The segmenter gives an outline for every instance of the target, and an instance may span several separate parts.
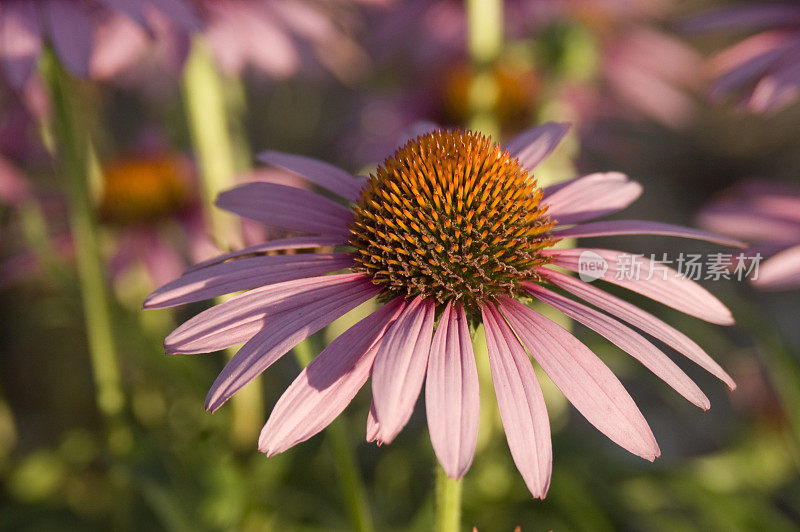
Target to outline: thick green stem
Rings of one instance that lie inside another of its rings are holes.
[[[232,138],[232,118],[226,95],[226,81],[218,71],[207,45],[200,38],[196,38],[184,74],[184,100],[194,148],[199,164],[202,203],[207,224],[218,246],[225,250],[240,244],[240,228],[238,220],[232,215],[214,207],[214,200],[220,192],[235,185],[235,177],[241,169],[237,164],[237,149]],[[232,424],[232,439],[237,446],[243,449],[251,449],[257,438],[263,418],[262,388],[260,379],[255,379],[232,398],[233,419]],[[235,350],[228,350],[229,357],[233,356]]]
[[[348,440],[348,432],[345,419],[341,417],[329,425],[326,431],[326,437],[332,453],[353,529],[359,532],[372,532],[374,527],[367,499],[366,490],[363,484],[353,450]],[[310,363],[313,357],[311,340],[307,339],[296,346],[293,352],[299,364],[304,367]]]
[[[470,88],[470,100],[471,115],[469,128],[496,137],[499,133],[499,125],[494,110],[498,95],[498,88],[493,73],[493,68],[503,49],[503,0],[465,0],[467,16],[467,31],[468,51],[474,74]]]
[[[98,408],[114,427],[119,422],[124,406],[124,402],[117,356],[112,332],[111,313],[105,273],[98,236],[99,232],[94,213],[88,181],[91,170],[91,145],[85,129],[77,123],[76,105],[79,101],[73,97],[73,83],[52,53],[47,53],[43,62],[43,73],[50,87],[54,115],[53,126],[57,152],[70,201],[70,221],[81,291],[84,316],[92,367]]]
[[[437,464],[435,494],[436,501],[435,528],[435,532],[459,532],[461,525],[461,505],[462,485],[460,480],[456,480],[449,478],[441,467]]]

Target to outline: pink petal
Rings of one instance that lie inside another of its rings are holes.
[[[207,394],[205,408],[213,412],[245,385],[294,347],[305,339],[356,307],[374,297],[379,290],[372,283],[363,282],[360,286],[319,299],[313,303],[298,307],[274,316],[268,323],[264,323],[261,330],[246,343],[229,361],[215,380]]]
[[[31,0],[17,0],[19,1],[6,3],[0,7],[0,60],[6,75],[13,86],[18,89],[23,87],[34,71],[42,45],[36,5]]]
[[[623,174],[614,172],[587,175],[568,182],[545,188],[542,203],[549,205],[548,213],[559,225],[572,224],[591,219],[601,217],[626,208],[640,196],[643,190],[640,184],[630,180]]]
[[[543,499],[548,491],[552,469],[552,452],[549,422],[543,395],[531,363],[524,349],[514,333],[494,306],[488,303],[481,308],[494,387],[500,413],[512,457],[533,497]]]
[[[719,97],[735,89],[755,83],[758,79],[767,74],[770,70],[781,62],[794,56],[800,51],[800,39],[793,37],[753,57],[743,60],[745,56],[740,56],[740,60],[729,66],[722,75],[715,80],[711,93],[713,97]],[[738,49],[734,48],[725,51],[718,62],[733,61],[737,59],[734,53]],[[748,39],[737,46],[741,47],[751,44]],[[762,39],[766,36],[761,34],[750,39]],[[779,39],[783,36],[775,36]]]
[[[677,85],[675,81],[665,77],[647,65],[637,64],[623,54],[617,53],[615,58],[604,65],[603,74],[609,87],[615,94],[616,100],[625,102],[626,106],[635,109],[672,128],[679,128],[686,125],[691,120],[694,110],[694,103],[684,88]],[[638,45],[634,42],[624,42],[619,45],[628,49]],[[649,62],[659,61],[650,54]],[[681,69],[676,68],[671,72],[679,72]]]
[[[232,262],[226,262],[188,273],[158,289],[148,296],[144,303],[145,309],[164,308],[209,299],[226,294],[291,280],[316,276],[347,268],[354,264],[350,254],[339,253],[337,254],[310,254],[263,256],[240,259]]]
[[[730,325],[735,323],[731,313],[720,301],[704,288],[690,279],[678,276],[678,272],[665,266],[654,267],[649,259],[637,256],[636,260],[641,266],[641,276],[629,279],[625,271],[628,266],[620,265],[620,257],[631,255],[617,251],[593,248],[575,248],[562,250],[545,250],[544,253],[553,257],[553,264],[575,272],[579,271],[580,255],[585,252],[592,252],[602,257],[608,267],[601,279],[621,286],[688,314],[712,323],[723,325]],[[668,271],[666,280],[659,271],[661,267]],[[647,276],[650,271],[655,272],[648,281]]]
[[[153,6],[166,16],[169,20],[179,28],[187,32],[199,31],[202,27],[202,22],[194,8],[188,3],[181,0],[150,0],[149,5]]]
[[[400,316],[387,332],[378,351],[372,373],[372,389],[377,419],[380,426],[380,440],[390,444],[410,418],[424,380],[431,343],[435,314],[435,306],[433,302],[417,297],[405,308]]]
[[[30,197],[31,193],[31,187],[29,182],[10,160],[0,155],[0,202],[13,206],[17,206]]]
[[[800,286],[800,244],[782,251],[760,264],[759,269],[758,277],[752,280],[752,284],[760,288],[769,289],[785,289]]]
[[[287,311],[311,304],[321,299],[325,299],[359,289],[368,282],[364,274],[341,274],[289,281],[256,289],[231,298],[193,317],[174,330],[165,340],[165,349],[168,354],[179,353],[199,353],[221,350],[247,341],[263,328],[266,319]]]
[[[555,236],[563,238],[584,238],[623,235],[657,235],[682,237],[708,241],[734,247],[746,247],[745,243],[738,240],[696,229],[657,222],[632,220],[616,220],[583,224],[554,232]]]
[[[366,432],[366,442],[376,442],[378,446],[382,445],[384,443],[379,439],[380,435],[380,427],[375,412],[374,400],[371,403],[369,412],[367,417]]]
[[[149,26],[144,11],[145,4],[140,0],[100,0],[112,9],[119,12],[126,14],[144,28],[148,28]]]
[[[300,374],[277,402],[259,437],[259,450],[272,456],[310,438],[325,428],[343,411],[367,380],[380,342],[386,330],[406,305],[401,298],[397,298],[362,320],[331,342]]]
[[[167,241],[162,240],[156,232],[150,232],[145,247],[139,257],[142,261],[152,282],[157,286],[169,281],[180,275],[185,263],[180,252]]]
[[[267,242],[247,247],[239,250],[224,254],[196,264],[188,268],[185,273],[187,273],[201,269],[233,259],[238,259],[248,255],[260,254],[270,251],[283,250],[310,249],[322,247],[332,247],[346,245],[346,241],[340,237],[308,236],[310,237],[298,237],[272,240]]]
[[[698,224],[712,231],[733,235],[746,240],[786,242],[800,241],[800,223],[770,214],[764,214],[761,210],[745,204],[720,204],[709,207],[703,210],[697,218]]]
[[[715,10],[692,17],[681,23],[681,29],[690,32],[709,32],[733,30],[746,30],[785,27],[800,24],[800,8],[790,5],[761,3],[749,5],[743,5]]]
[[[697,385],[670,359],[642,336],[619,322],[593,309],[532,283],[525,283],[526,288],[536,297],[573,319],[598,333],[632,356],[692,403],[706,411],[710,406],[709,401]]]
[[[347,225],[352,221],[352,213],[343,206],[310,191],[269,183],[258,182],[242,185],[221,193],[217,198],[216,205],[221,208],[235,213],[241,216],[272,226],[294,231],[335,236],[341,236],[348,233]]]
[[[283,168],[304,177],[313,183],[348,200],[354,201],[360,194],[362,184],[346,171],[327,163],[313,159],[296,155],[272,151],[267,151],[256,156],[260,161]]]
[[[515,137],[504,146],[507,151],[519,160],[522,166],[531,171],[554,150],[570,128],[570,124],[564,123],[549,122],[542,125],[526,130]]]
[[[613,441],[630,452],[651,461],[660,455],[659,447],[646,421],[632,399],[614,374],[587,348],[568,332],[556,324],[513,299],[505,298],[500,309],[517,335],[554,383],[587,420]]]
[[[459,479],[466,473],[472,463],[477,442],[480,406],[478,375],[467,318],[462,306],[457,306],[454,310],[448,302],[441,317],[432,341],[428,362],[425,393],[427,418],[431,441],[437,458],[449,477]]]
[[[45,8],[43,15],[46,19],[54,49],[66,68],[74,74],[80,77],[88,77],[92,46],[92,29],[88,16],[82,5],[65,0],[49,0],[41,5]]]
[[[748,103],[749,110],[759,113],[769,113],[777,111],[794,101],[800,94],[800,60],[795,57],[792,63],[778,67],[777,71],[760,80],[753,91]]]
[[[736,388],[735,382],[702,348],[684,334],[645,311],[628,302],[610,294],[590,284],[565,274],[550,270],[542,270],[542,274],[551,282],[597,307],[627,322],[648,334],[669,345],[706,370],[727,384],[731,390]]]
[[[91,76],[96,79],[108,79],[118,75],[140,58],[151,44],[144,29],[126,16],[109,16],[99,25],[95,29],[95,45],[92,52],[90,71]]]

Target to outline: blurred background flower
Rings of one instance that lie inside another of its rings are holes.
[[[45,45],[52,45],[59,58],[70,72],[79,77],[90,76],[91,57],[96,46],[104,47],[105,43],[95,41],[95,32],[101,32],[103,24],[115,24],[110,20],[117,15],[129,18],[146,31],[155,32],[155,27],[165,21],[186,33],[199,29],[199,21],[191,5],[183,0],[123,0],[7,0],[0,9],[0,62],[9,81],[18,88],[24,86],[33,73]]]
[[[753,112],[774,113],[790,104],[800,95],[800,6],[789,3],[758,2],[722,8],[687,19],[681,24],[684,30],[691,33],[726,32],[736,34],[753,31],[757,33],[717,53],[710,60],[710,67],[715,77],[710,96],[718,100],[730,99],[740,102],[743,107]]]
[[[752,283],[759,288],[774,290],[800,287],[800,188],[766,181],[753,181],[738,184],[731,189],[722,193],[720,198],[707,205],[698,216],[698,223],[714,231],[735,236],[753,242],[753,251],[767,259],[760,263],[758,273],[751,278]]]

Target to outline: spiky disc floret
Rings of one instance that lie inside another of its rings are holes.
[[[360,270],[368,273],[376,284],[385,286],[390,295],[421,296],[440,302],[459,301],[473,311],[479,302],[493,299],[502,294],[515,295],[522,281],[538,281],[537,268],[549,261],[538,252],[556,241],[549,232],[553,225],[540,202],[542,192],[519,161],[483,135],[465,131],[437,131],[411,140],[385,161],[369,179],[354,208],[355,220],[351,227],[350,243],[355,247],[354,256]]]

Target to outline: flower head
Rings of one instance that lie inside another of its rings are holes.
[[[247,184],[219,195],[218,206],[240,215],[304,235],[259,244],[195,266],[178,279],[151,294],[144,307],[161,308],[205,299],[235,291],[251,289],[199,314],[175,330],[164,342],[168,353],[208,352],[244,343],[212,385],[205,406],[212,411],[305,338],[366,301],[376,297],[380,307],[329,344],[301,373],[276,404],[260,436],[259,449],[271,456],[313,436],[338,416],[371,375],[373,400],[367,424],[367,439],[389,444],[408,421],[424,384],[429,431],[435,453],[448,475],[461,478],[471,465],[477,440],[479,383],[470,330],[476,323],[484,326],[495,391],[512,456],[533,496],[544,497],[549,484],[552,456],[547,411],[526,348],[571,402],[598,429],[627,450],[652,461],[660,452],[649,426],[625,389],[603,362],[567,331],[519,300],[538,299],[591,328],[631,354],[690,401],[705,410],[710,405],[704,394],[670,359],[622,320],[670,345],[733,387],[733,380],[700,347],[678,331],[630,303],[553,268],[576,270],[582,250],[551,247],[560,238],[628,234],[660,234],[736,243],[698,230],[641,221],[582,222],[621,210],[638,197],[642,187],[619,173],[593,174],[541,189],[529,175],[533,168],[553,150],[567,130],[567,125],[550,123],[523,133],[503,147],[474,132],[432,130],[407,142],[365,180],[320,161],[270,151],[262,160],[292,171],[341,198],[341,203],[306,190],[265,183]],[[706,290],[684,277],[628,279],[615,276],[621,267],[618,251],[592,250],[608,263],[603,278],[712,323],[732,324],[730,312]],[[277,250],[313,250],[323,248],[340,251],[268,255]],[[588,307],[565,292],[598,308]]]
[[[759,265],[758,274],[752,278],[752,284],[759,288],[776,290],[800,287],[800,188],[792,186],[762,181],[750,181],[739,184],[701,210],[699,217],[699,223],[711,230],[753,242],[753,251],[771,256]]]
[[[553,225],[540,205],[541,191],[518,161],[488,138],[471,132],[437,131],[410,141],[382,164],[369,180],[355,203],[350,242],[354,249],[355,270],[367,273],[375,284],[384,288],[388,296],[420,297],[442,304],[453,301],[477,311],[481,302],[491,300],[501,294],[514,295],[522,292],[521,281],[541,279],[537,268],[551,261],[539,251],[555,243],[549,232]]]

